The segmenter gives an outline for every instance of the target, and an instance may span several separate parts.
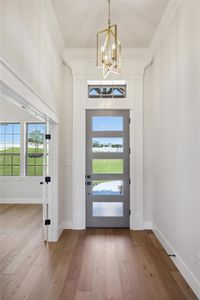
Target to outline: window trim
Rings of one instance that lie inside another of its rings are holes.
[[[21,127],[19,128],[20,130],[20,134],[19,132],[20,140],[19,155],[20,162],[19,167],[19,175],[0,175],[1,180],[3,178],[15,178],[13,177],[19,178],[21,175],[21,166],[22,152],[21,154],[22,147],[21,140],[22,136],[21,132],[22,126],[21,122],[11,121],[0,121],[0,124],[17,124]],[[12,166],[12,174],[13,172],[13,164]],[[5,169],[5,164],[4,167]],[[12,157],[12,154],[11,155]]]
[[[88,83],[87,88],[87,95],[88,99],[95,99],[99,100],[103,99],[103,100],[107,99],[112,100],[122,100],[127,99],[127,85],[126,83],[120,84],[115,83],[113,84],[97,84],[92,84]],[[89,93],[90,89],[92,89],[93,88],[99,88],[101,90],[101,94],[98,96],[90,96]],[[113,94],[113,90],[116,88],[121,88],[119,87],[123,88],[122,87],[124,88],[124,92],[122,96],[114,96]],[[112,89],[112,93],[107,95],[102,93],[103,88],[110,88]]]
[[[44,122],[25,122],[25,137],[24,142],[25,152],[24,154],[25,158],[24,175],[25,177],[30,178],[36,178],[43,177],[44,171],[43,169],[43,174],[41,175],[28,175],[28,125],[31,124],[42,124],[46,125],[46,123]],[[43,162],[42,168],[44,168],[44,164]],[[45,131],[46,133],[46,128]],[[45,136],[45,132],[44,135]],[[45,139],[45,137],[43,138]],[[44,153],[43,154],[44,156]]]

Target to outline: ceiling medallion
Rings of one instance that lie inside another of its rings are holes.
[[[111,0],[108,0],[108,28],[101,31],[97,33],[97,67],[102,69],[103,71],[103,79],[105,79],[109,74],[110,73],[120,74],[121,72],[121,44],[118,38],[117,33],[117,25],[111,25],[110,1]]]

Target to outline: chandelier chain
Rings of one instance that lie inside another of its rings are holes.
[[[111,22],[111,9],[110,0],[108,0],[108,24],[110,28]]]

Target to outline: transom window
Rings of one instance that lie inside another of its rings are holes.
[[[46,126],[45,123],[27,123],[27,137],[26,146],[27,144],[26,151],[26,175],[29,176],[42,176],[43,174],[43,164],[44,146],[45,130]]]
[[[88,98],[126,98],[126,83],[123,81],[89,81],[88,84]]]
[[[20,174],[20,123],[0,123],[0,176],[19,176]]]

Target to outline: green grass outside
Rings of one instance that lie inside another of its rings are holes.
[[[121,159],[93,159],[92,164],[93,174],[123,174],[123,160]]]
[[[0,176],[19,176],[20,174],[20,149],[19,147],[17,148],[9,148],[5,150],[1,150],[0,153]],[[28,157],[27,161],[28,165],[27,170],[27,176],[42,176],[43,174],[43,157],[38,157],[36,158],[32,157]],[[42,149],[29,148],[28,150],[29,154],[34,153],[41,153]],[[6,167],[4,169],[4,157],[5,159],[5,163]],[[12,153],[13,155],[8,155]],[[13,172],[12,170],[13,167]]]

